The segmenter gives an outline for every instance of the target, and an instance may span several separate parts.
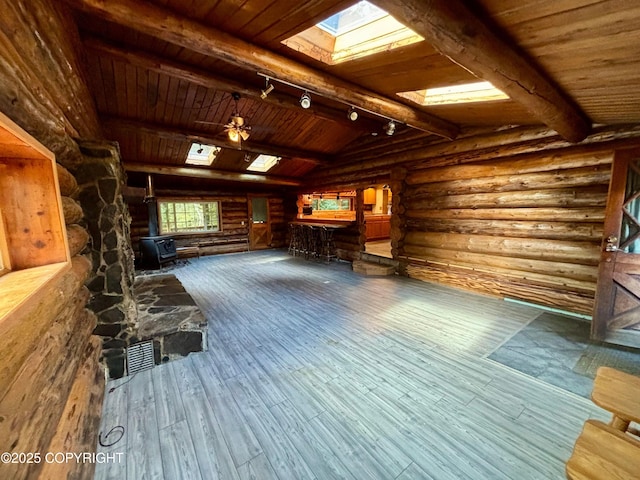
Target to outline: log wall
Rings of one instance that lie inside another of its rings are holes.
[[[424,280],[434,281],[503,297],[509,297],[584,314],[592,313],[613,149],[601,146],[588,149],[573,149],[455,165],[407,169],[399,202],[399,221],[404,230],[398,234],[396,248],[407,275]]]
[[[82,225],[82,209],[77,201],[77,184],[73,172],[83,159],[75,139],[81,137],[100,138],[101,134],[92,100],[82,75],[81,61],[77,54],[79,42],[73,16],[65,4],[52,0],[0,0],[0,110],[55,154],[59,165],[58,174],[68,240],[73,257],[71,269],[53,279],[33,296],[12,322],[0,322],[0,352],[3,358],[0,373],[0,452],[40,452],[43,456],[49,451],[90,452],[95,450],[104,389],[104,372],[98,362],[100,342],[90,337],[97,321],[95,315],[85,308],[90,293],[84,285],[91,273],[91,260],[82,255],[89,235]],[[53,472],[43,470],[43,463],[1,463],[0,477],[9,479],[92,478],[95,464],[68,464]]]
[[[174,235],[177,248],[198,246],[200,255],[209,255],[247,251],[249,243],[249,229],[248,198],[245,193],[213,192],[207,195],[197,195],[200,199],[210,201],[220,201],[221,223],[222,228],[220,232],[192,234],[184,234]],[[290,215],[287,208],[284,196],[279,194],[267,195],[269,202],[269,211],[271,226],[271,247],[276,248],[285,247],[287,240],[287,219]],[[132,218],[131,231],[132,244],[137,258],[139,258],[139,244],[140,238],[149,235],[147,206],[138,199],[138,201],[129,200],[129,210]],[[157,195],[178,198],[180,192],[172,191],[170,196],[158,190]],[[184,192],[184,197],[195,198],[192,192]]]

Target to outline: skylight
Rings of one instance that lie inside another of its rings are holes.
[[[444,105],[502,100],[510,98],[505,93],[495,87],[489,82],[475,82],[475,83],[405,92],[399,92],[397,95],[401,96],[421,105]]]
[[[210,166],[222,148],[212,145],[208,145],[196,143],[192,143],[186,160],[184,164],[203,166]]]
[[[332,65],[408,45],[424,40],[421,36],[406,27],[390,16],[387,12],[364,0],[326,19],[314,26],[287,39],[282,42],[286,46],[327,64]]]
[[[260,154],[247,168],[248,172],[249,171],[259,172],[264,173],[279,163],[280,157],[270,155]]]
[[[316,26],[326,31],[335,37],[342,35],[381,18],[389,15],[385,11],[365,0],[363,0],[348,8],[332,16],[317,24]]]

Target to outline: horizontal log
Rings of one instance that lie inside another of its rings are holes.
[[[155,164],[124,163],[125,171],[134,172],[150,173],[160,175],[180,176],[196,178],[202,178],[214,180],[220,180],[242,182],[249,182],[270,185],[295,186],[300,186],[301,182],[299,180],[280,177],[276,177],[264,175],[206,169],[190,167],[163,166]]]
[[[422,184],[418,184],[410,174],[407,178],[406,183],[415,187],[405,189],[402,193],[402,198],[410,200],[415,197],[422,197],[492,192],[525,191],[560,188],[588,187],[595,185],[604,185],[608,186],[610,178],[611,168],[609,164],[578,168],[566,169],[557,169],[552,172],[545,172],[521,174],[511,174],[471,179],[451,180]]]
[[[141,134],[179,142],[211,144],[232,149],[238,149],[238,144],[230,140],[227,135],[221,136],[215,136],[208,132],[197,130],[173,127],[169,127],[165,125],[151,124],[126,118],[108,117],[101,117],[103,125],[110,130],[124,129],[130,131],[134,131]],[[242,150],[248,152],[267,154],[281,157],[286,160],[288,158],[296,158],[308,161],[312,163],[330,165],[329,161],[324,154],[300,149],[293,149],[288,147],[259,143],[252,140],[242,143]]]
[[[78,255],[85,248],[88,243],[89,239],[89,234],[85,228],[79,225],[75,224],[73,225],[67,225],[66,229],[70,253],[71,257]]]
[[[66,196],[61,196],[63,213],[66,225],[70,225],[78,222],[83,218],[84,214],[82,208],[79,203],[71,198]]]
[[[591,151],[586,151],[571,149],[559,152],[538,154],[534,156],[523,158],[497,159],[499,160],[467,164],[439,167],[427,166],[421,169],[412,169],[409,175],[402,178],[410,185],[457,180],[475,179],[505,175],[514,175],[533,174],[543,172],[551,172],[561,169],[574,169],[602,165],[611,165],[613,158],[613,152],[610,148],[599,149],[592,147]]]
[[[592,242],[574,242],[555,240],[524,238],[504,238],[482,235],[468,235],[452,233],[409,232],[405,236],[405,251],[412,256],[426,257],[424,248],[472,252],[519,258],[537,259],[586,265],[598,265],[600,256],[600,245]]]
[[[480,193],[476,194],[457,195],[411,200],[403,196],[404,205],[408,209],[456,209],[506,207],[512,208],[551,207],[605,207],[608,189],[606,185],[596,187],[565,189],[537,190],[521,192]]]
[[[422,265],[418,266],[410,265],[405,268],[409,277],[426,281],[440,283],[454,287],[499,297],[517,299],[541,305],[577,313],[590,315],[593,310],[593,298],[588,295],[583,295],[554,288],[549,288],[533,285],[505,281],[498,276],[477,275],[472,272],[463,269],[457,270],[450,267],[443,268],[431,265]]]
[[[98,337],[92,336],[81,357],[80,366],[53,438],[48,447],[47,452],[95,452],[98,441],[98,437],[104,392],[105,377],[104,368],[99,361],[102,349],[101,341]],[[39,476],[40,479],[87,478],[93,478],[95,467],[95,462],[49,462],[44,464]]]
[[[521,221],[501,220],[478,220],[448,219],[407,219],[405,231],[420,231],[467,234],[476,234],[505,237],[529,238],[600,242],[603,236],[603,223],[569,223],[560,221],[554,222]]]
[[[214,246],[209,246],[200,248],[200,255],[210,255],[228,253],[246,252],[248,250],[246,241],[243,243],[234,243],[222,245]]]
[[[485,208],[445,209],[414,209],[406,210],[404,217],[406,221],[413,219],[452,219],[512,220],[549,221],[581,222],[598,223],[604,222],[605,212],[604,207],[589,207],[578,208],[493,208],[489,207]]]
[[[471,268],[479,271],[502,272],[507,275],[514,275],[521,278],[528,278],[527,275],[532,274],[543,275],[554,278],[553,282],[561,284],[570,280],[580,282],[592,288],[596,285],[598,270],[596,266],[543,260],[535,258],[521,258],[501,256],[489,253],[477,253],[462,251],[457,251],[434,248],[421,248],[415,251],[409,244],[408,249],[403,249],[402,255],[410,256],[413,261],[422,260],[422,261]]]
[[[78,188],[77,182],[75,178],[66,168],[59,164],[56,164],[57,176],[61,195],[63,196],[72,197],[77,192]]]

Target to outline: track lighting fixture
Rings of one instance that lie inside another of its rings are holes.
[[[265,77],[265,89],[261,90],[261,94],[260,96],[263,100],[274,90],[274,86],[270,83],[270,79],[267,77]]]
[[[385,125],[384,129],[385,133],[390,136],[394,134],[396,127],[396,123],[392,120],[391,120]]]
[[[200,146],[197,150],[198,155],[199,154],[202,154],[203,152],[203,148],[201,143]]]
[[[348,110],[347,116],[350,121],[356,121],[358,118],[358,113],[353,106]]]
[[[310,108],[311,104],[311,98],[309,94],[305,91],[301,96],[299,102],[302,108],[306,109]]]

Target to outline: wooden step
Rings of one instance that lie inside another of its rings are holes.
[[[382,276],[387,275],[393,275],[396,273],[396,269],[394,266],[384,265],[379,264],[361,260],[354,260],[352,264],[352,268],[354,272],[359,273],[370,276],[374,276],[378,275]]]

